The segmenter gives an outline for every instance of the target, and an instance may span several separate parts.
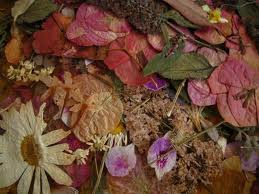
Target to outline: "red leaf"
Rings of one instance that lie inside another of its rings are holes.
[[[68,39],[80,46],[90,46],[95,45],[99,46],[106,45],[120,37],[127,35],[130,31],[130,27],[127,22],[123,19],[119,19],[113,16],[112,14],[105,12],[96,6],[88,5],[84,2],[79,8],[77,12],[76,19],[69,27],[66,33]]]
[[[147,60],[151,59],[156,53],[156,52],[149,44],[145,35],[136,32],[132,32],[125,37],[116,40],[110,45],[110,49],[108,55],[104,61],[107,66],[111,69],[115,71],[116,75],[126,84],[133,85],[140,85],[145,83],[149,81],[149,77],[144,77],[142,71],[143,65],[138,58],[138,54],[143,51],[144,56]]]
[[[200,106],[208,106],[216,104],[216,101],[217,95],[211,93],[208,83],[204,80],[192,80],[188,82],[188,93],[191,99],[193,104]]]

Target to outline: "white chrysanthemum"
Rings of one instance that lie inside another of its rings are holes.
[[[69,135],[71,131],[65,131],[61,129],[55,130],[45,134],[42,133],[46,127],[46,124],[43,119],[43,113],[45,106],[45,104],[40,107],[39,115],[35,116],[32,104],[33,103],[29,102],[26,104],[22,104],[19,112],[14,108],[4,112],[0,113],[2,117],[0,121],[0,127],[4,129],[5,131],[4,135],[0,136],[0,188],[7,187],[13,184],[18,180],[17,194],[24,194],[28,193],[31,186],[32,186],[34,194],[50,194],[50,188],[47,177],[45,172],[47,172],[53,180],[60,184],[70,186],[72,183],[72,179],[56,165],[69,165],[75,160],[75,156],[64,152],[65,151],[69,151],[69,144],[55,144]],[[32,180],[34,176],[34,183],[31,185]]]

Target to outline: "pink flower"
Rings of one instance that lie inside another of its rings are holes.
[[[172,146],[170,139],[165,136],[163,137],[158,139],[153,143],[149,149],[147,157],[147,160],[151,167],[154,168],[155,168],[156,175],[159,180],[161,180],[164,175],[165,174],[172,170],[176,163],[176,159],[177,155],[176,156],[176,151],[170,152],[166,155],[161,158],[162,154],[167,153],[165,152],[169,151]],[[160,158],[159,160],[157,159]]]
[[[116,146],[110,149],[107,155],[106,161],[105,161],[107,169],[112,176],[117,176],[122,177],[128,175],[131,170],[135,167],[136,163],[136,158],[134,146],[135,145],[131,144],[127,146]]]

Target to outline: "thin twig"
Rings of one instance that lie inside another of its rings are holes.
[[[144,105],[149,101],[150,101],[150,98],[147,99],[143,102],[135,107],[135,108],[130,111],[132,113],[139,109],[140,107]]]
[[[182,90],[185,84],[186,80],[185,78],[181,83],[179,87],[178,88],[176,93],[171,107],[170,108],[169,112],[167,114],[168,117],[171,117],[171,115],[174,109],[175,105]]]

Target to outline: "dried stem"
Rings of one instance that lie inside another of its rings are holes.
[[[186,80],[187,79],[183,80],[178,88],[175,96],[171,107],[168,113],[167,114],[168,117],[171,117],[171,115],[174,109],[175,105],[182,90],[185,84]]]

